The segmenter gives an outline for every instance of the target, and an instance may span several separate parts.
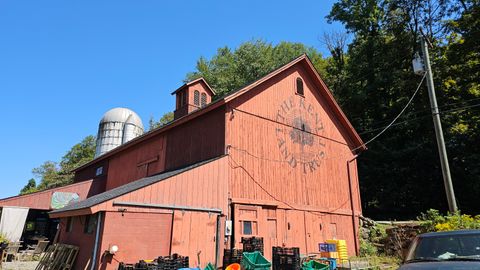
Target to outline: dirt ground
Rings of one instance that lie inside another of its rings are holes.
[[[18,261],[20,262],[3,262],[1,265],[0,269],[5,270],[34,270],[36,267],[38,263],[38,261],[22,262]]]

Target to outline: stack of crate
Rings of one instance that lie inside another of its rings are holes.
[[[229,265],[233,263],[237,263],[240,264],[242,259],[243,251],[242,249],[226,249],[224,250],[223,263],[223,267],[224,269]]]
[[[346,240],[327,240],[326,242],[330,244],[335,244],[336,246],[337,257],[340,261],[340,262],[349,260],[348,259],[348,254]]]
[[[298,247],[292,248],[276,247],[272,247],[272,252],[273,270],[299,270],[301,266],[300,265],[300,253]]]
[[[174,270],[182,268],[188,268],[189,266],[189,257],[187,256],[181,256],[177,254],[174,254],[170,256],[162,256],[157,258],[157,269],[160,270]]]
[[[262,254],[264,254],[264,249],[263,238],[261,237],[242,237],[241,239],[241,243],[243,243],[243,251],[246,252],[251,252],[258,251]]]
[[[320,243],[319,246],[320,253],[321,257],[326,258],[331,258],[338,259],[339,257],[339,255],[337,251],[337,247],[335,243],[330,243],[326,242],[328,243]]]

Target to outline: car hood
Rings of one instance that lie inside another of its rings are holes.
[[[398,270],[445,270],[449,269],[454,270],[459,270],[476,269],[480,270],[480,261],[476,262],[477,261],[441,261],[437,262],[422,262],[408,263],[401,266]]]

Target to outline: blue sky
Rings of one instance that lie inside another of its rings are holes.
[[[32,176],[31,170],[48,160],[58,161],[68,149],[87,135],[96,134],[99,120],[106,111],[114,107],[127,107],[137,112],[147,127],[150,116],[158,118],[165,113],[174,109],[174,99],[169,93],[181,85],[186,73],[194,70],[197,59],[201,56],[209,58],[222,46],[236,47],[243,42],[259,38],[275,44],[281,41],[300,42],[326,53],[326,49],[319,39],[323,32],[344,31],[340,24],[327,24],[325,17],[328,13],[334,1],[272,1],[152,1],[112,1],[41,1],[1,0],[0,6],[0,112],[2,117],[0,135],[0,198],[16,195]]]

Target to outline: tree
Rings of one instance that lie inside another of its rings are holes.
[[[62,186],[72,183],[74,175],[73,175],[72,170],[94,159],[96,140],[94,136],[91,135],[84,138],[80,143],[76,144],[62,157],[60,162],[47,161],[38,167],[33,169],[32,172],[39,182],[37,186],[34,179],[30,179],[27,185],[21,190],[21,194],[24,194]]]
[[[354,37],[348,48],[342,76],[337,76],[332,88],[346,113],[363,138],[369,139],[388,124],[404,106],[421,79],[412,73],[411,62],[414,52],[418,50],[417,40],[421,26],[433,45],[431,54],[438,100],[444,111],[442,117],[450,160],[457,166],[451,166],[455,187],[465,195],[458,197],[460,206],[464,212],[476,213],[479,209],[473,197],[480,192],[478,180],[478,153],[479,125],[478,113],[471,110],[458,112],[459,105],[477,96],[478,76],[472,63],[479,63],[478,38],[473,37],[479,17],[472,14],[479,1],[416,0],[339,0],[333,7],[328,17],[332,21],[341,22]],[[413,218],[421,211],[436,208],[446,209],[446,200],[439,199],[438,194],[444,194],[444,189],[426,89],[425,84],[415,100],[395,126],[369,145],[369,150],[359,156],[359,173],[364,213],[375,218]],[[457,46],[464,41],[455,42],[453,37],[459,35],[470,45],[463,46],[464,52]],[[467,128],[468,132],[461,134],[453,131]],[[463,59],[455,59],[454,54]],[[456,104],[451,107],[444,104]]]
[[[300,43],[282,42],[277,45],[273,45],[261,40],[256,40],[243,43],[237,48],[233,50],[227,47],[219,48],[216,55],[209,60],[202,57],[197,61],[196,71],[187,74],[185,81],[189,81],[203,76],[209,84],[216,92],[216,99],[232,91],[236,90],[258,79],[284,64],[305,53],[309,56],[317,70],[321,73],[325,73],[326,62],[318,51],[312,47],[308,47]]]
[[[34,178],[31,178],[25,186],[21,189],[20,194],[21,195],[27,194],[30,193],[37,191],[36,188],[36,182]]]
[[[172,112],[167,112],[157,121],[156,122],[152,115],[151,119],[150,117],[149,124],[149,129],[150,131],[157,128],[165,125],[174,120],[174,113]]]

